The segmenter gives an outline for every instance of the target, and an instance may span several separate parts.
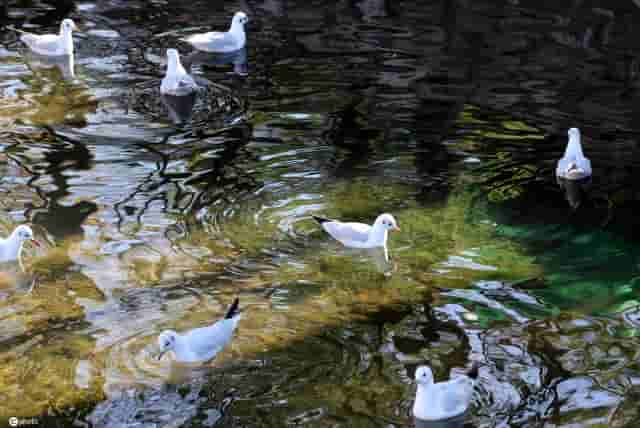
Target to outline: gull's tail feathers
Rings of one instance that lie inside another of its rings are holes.
[[[312,214],[312,218],[317,222],[322,225],[324,223],[334,221],[332,220],[324,217],[313,215]]]
[[[229,319],[233,318],[237,315],[239,314],[238,305],[239,307],[239,298],[236,297],[235,299],[229,308],[224,318],[225,319]]]

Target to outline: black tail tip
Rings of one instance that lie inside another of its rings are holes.
[[[319,216],[313,215],[312,214],[312,218],[320,224],[327,223],[325,222],[330,222],[331,220],[327,218]]]
[[[477,379],[479,374],[479,364],[475,363],[474,363],[471,368],[469,372],[467,374],[468,377],[473,379]]]
[[[238,312],[239,300],[240,299],[236,297],[231,305],[228,310],[224,318],[227,319],[233,318]]]

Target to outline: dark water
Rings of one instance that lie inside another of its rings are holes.
[[[36,417],[45,426],[83,424],[99,426],[410,427],[415,366],[429,363],[439,381],[478,362],[481,378],[467,427],[636,427],[638,422],[640,298],[636,217],[638,154],[639,6],[633,1],[557,1],[552,4],[530,1],[313,1],[271,0],[263,2],[171,2],[113,1],[47,4],[10,2],[0,45],[0,228],[4,236],[18,223],[31,222],[46,249],[26,249],[26,273],[15,266],[4,266],[0,280],[0,416]],[[193,329],[221,316],[234,297],[239,295],[244,314],[233,343],[207,366],[187,369],[151,358],[159,331]],[[327,238],[310,219],[311,213],[369,222],[382,212],[393,212],[403,230],[390,238],[391,262],[380,254],[345,250]],[[166,47],[178,47],[192,71],[210,89],[192,110],[156,97]],[[59,20],[70,15],[80,26],[74,61],[54,64],[27,54],[8,25],[40,32],[56,31]],[[250,18],[247,52],[223,57],[195,55],[179,38],[206,29],[225,29],[234,11],[243,9]],[[581,127],[585,152],[594,166],[593,182],[571,194],[574,210],[552,175],[570,127]]]

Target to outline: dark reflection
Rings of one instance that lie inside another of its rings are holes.
[[[62,204],[58,202],[70,195],[69,171],[85,171],[91,169],[93,156],[84,144],[60,135],[48,127],[48,133],[41,134],[42,142],[46,144],[46,148],[43,152],[43,162],[33,165],[29,158],[28,153],[20,153],[26,147],[11,146],[7,149],[13,160],[32,174],[29,184],[36,192],[44,202],[43,206],[28,205],[25,213],[34,223],[43,227],[47,232],[60,239],[75,235],[82,235],[82,225],[87,218],[97,210],[97,205],[90,201],[80,201],[70,204],[66,203]],[[54,186],[53,190],[46,190],[38,184],[44,178],[50,179]]]
[[[193,115],[193,109],[196,101],[197,93],[193,92],[183,96],[174,96],[165,94],[161,95],[161,100],[167,109],[169,118],[177,125],[186,123],[190,121]]]
[[[197,64],[211,67],[229,64],[232,64],[234,73],[241,76],[246,76],[248,73],[247,51],[245,47],[237,51],[226,53],[219,53],[219,54],[200,51],[195,51],[189,55],[184,59],[184,63],[187,68]]]
[[[422,420],[415,418],[414,419],[415,428],[465,428],[465,422],[467,417],[466,413],[462,415],[447,419],[438,421],[430,421]],[[470,426],[470,424],[466,426]]]
[[[588,177],[578,180],[572,180],[561,177],[557,177],[557,181],[561,189],[565,190],[565,196],[571,207],[575,210],[581,205],[583,199],[587,194],[592,182],[592,178]]]
[[[172,241],[185,235],[186,231],[179,231],[175,235],[176,229],[196,222],[193,215],[208,206],[227,199],[231,195],[237,196],[256,188],[259,184],[251,174],[240,169],[234,164],[247,155],[243,148],[251,133],[250,128],[239,126],[224,130],[214,135],[195,133],[189,138],[187,143],[177,147],[140,143],[136,145],[156,159],[156,169],[151,173],[132,191],[124,198],[113,205],[118,219],[119,229],[132,218],[140,225],[144,215],[153,203],[162,202],[163,212],[185,215],[185,224],[168,228],[166,235]],[[224,139],[225,144],[219,146],[215,156],[200,156],[209,148],[210,138]],[[183,174],[168,171],[170,164],[179,160],[189,163],[189,170]],[[133,202],[142,198],[143,202],[142,206],[135,206]],[[174,135],[165,136],[165,143]]]
[[[240,119],[244,112],[243,101],[239,95],[226,85],[215,83],[201,77],[193,76],[199,88],[196,92],[185,96],[169,96],[160,94],[160,82],[153,78],[136,85],[129,90],[127,98],[127,108],[139,113],[150,120],[155,121],[165,121],[169,118],[174,124],[185,125],[195,132],[204,132],[224,127]]]

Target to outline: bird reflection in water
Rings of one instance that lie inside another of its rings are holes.
[[[561,189],[563,189],[565,193],[565,197],[572,209],[576,210],[581,205],[583,198],[587,195],[592,183],[592,178],[590,176],[585,178],[574,180],[561,177],[557,177],[557,182]]]
[[[441,420],[422,420],[414,417],[415,424],[415,428],[462,428],[471,427],[471,424],[465,424],[467,417],[467,413],[450,418]]]
[[[26,56],[26,60],[29,65],[35,69],[47,69],[58,68],[59,71],[63,80],[71,80],[75,79],[75,60],[73,54],[59,56],[49,57],[31,52]]]
[[[167,113],[172,122],[177,125],[188,123],[192,119],[194,107],[196,100],[197,92],[193,92],[186,95],[178,96],[165,94],[161,95],[161,101],[167,109]]]
[[[193,65],[198,64],[211,67],[232,64],[233,66],[233,73],[242,76],[248,76],[248,71],[247,52],[245,47],[241,49],[233,52],[225,53],[213,53],[198,51],[196,51],[185,58],[184,62],[188,69]]]

